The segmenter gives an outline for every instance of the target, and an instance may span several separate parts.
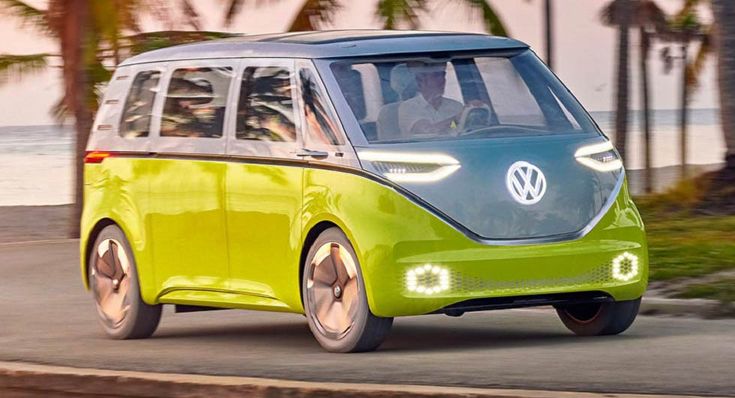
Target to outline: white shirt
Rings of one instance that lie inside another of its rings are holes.
[[[465,107],[459,102],[445,97],[441,97],[441,102],[438,108],[436,108],[426,101],[422,94],[418,93],[416,96],[401,103],[399,107],[398,114],[399,126],[403,137],[409,136],[413,134],[412,130],[415,124],[422,120],[426,120],[432,124],[447,120],[453,117],[458,118]]]

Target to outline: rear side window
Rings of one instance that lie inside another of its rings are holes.
[[[137,74],[132,84],[124,105],[119,131],[120,136],[125,138],[148,137],[149,133],[152,110],[160,79],[160,72],[156,71],[145,71]]]
[[[160,136],[165,137],[219,138],[223,136],[224,119],[228,93],[233,74],[232,68],[226,67],[205,67],[203,68],[188,68],[178,69],[173,72],[166,97],[161,121]]]
[[[310,69],[301,69],[299,73],[306,125],[306,138],[308,143],[331,145],[341,145],[342,143],[337,134],[338,130],[334,119],[328,109],[328,100],[325,94],[321,90],[315,75]]]
[[[292,142],[296,140],[296,130],[294,120],[293,97],[293,73],[290,68],[274,66],[266,67],[248,67],[244,70],[237,113],[236,134],[236,139],[284,142]]]

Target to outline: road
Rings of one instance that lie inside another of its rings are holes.
[[[78,272],[77,244],[73,241],[39,243],[0,245],[0,360],[108,369],[264,377],[302,380],[515,388],[607,392],[694,394],[735,396],[735,320],[706,320],[683,318],[640,317],[629,331],[620,336],[583,338],[572,336],[549,309],[515,310],[466,314],[459,318],[436,315],[396,319],[392,333],[378,352],[363,354],[329,354],[323,351],[311,336],[305,320],[301,315],[235,311],[218,311],[178,314],[166,308],[159,330],[151,339],[131,341],[106,340],[97,324],[91,297],[83,290]]]

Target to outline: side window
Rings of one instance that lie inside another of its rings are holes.
[[[237,113],[236,138],[242,140],[255,140],[285,142],[296,142],[296,130],[294,121],[293,98],[293,73],[290,68],[275,66],[268,67],[247,67],[244,71],[241,86]]]
[[[311,69],[301,69],[299,73],[301,85],[301,90],[304,107],[306,142],[310,144],[335,145],[343,145],[338,135],[338,129],[335,123],[335,119],[328,110],[328,99],[321,90],[316,77]]]
[[[125,138],[147,137],[149,132],[152,110],[160,79],[160,72],[156,71],[145,71],[137,74],[132,84],[124,105],[119,131],[119,135]]]
[[[223,136],[224,118],[229,88],[233,73],[232,68],[227,67],[180,68],[173,72],[166,97],[161,121],[160,136],[165,137],[187,137],[218,138]]]

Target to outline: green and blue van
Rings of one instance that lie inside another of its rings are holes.
[[[85,160],[81,250],[83,280],[94,296],[101,325],[113,339],[146,338],[157,329],[163,304],[174,304],[178,312],[225,308],[303,313],[316,339],[327,351],[342,352],[375,350],[388,335],[394,317],[427,314],[458,316],[469,311],[552,305],[567,328],[579,335],[620,334],[633,323],[647,284],[648,260],[644,226],[629,193],[620,156],[581,105],[525,44],[511,39],[477,34],[371,30],[308,32],[240,37],[173,47],[140,54],[121,63],[110,81],[93,127]]]

